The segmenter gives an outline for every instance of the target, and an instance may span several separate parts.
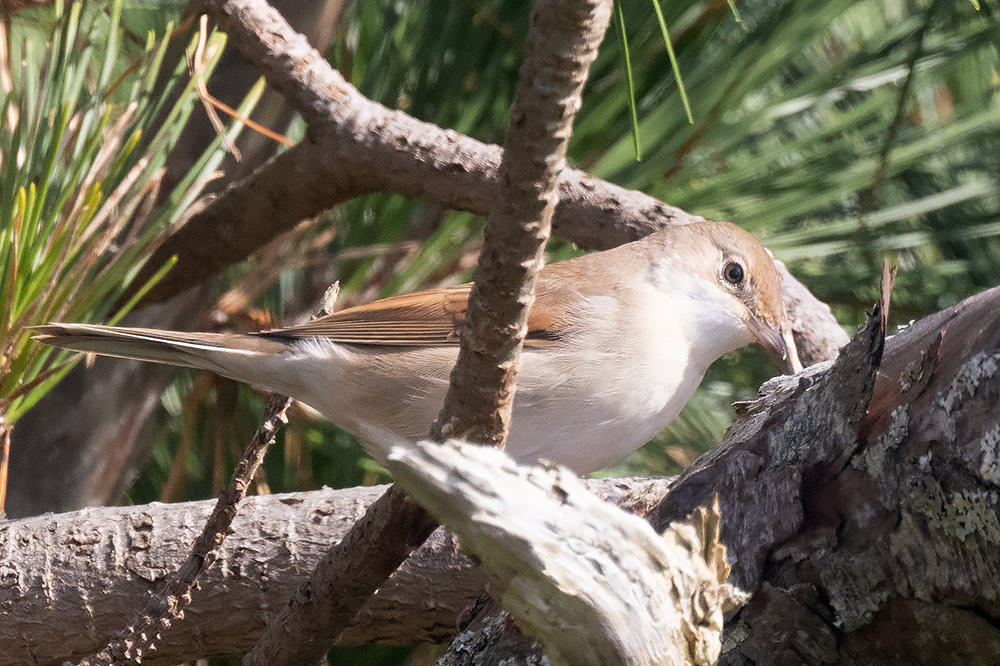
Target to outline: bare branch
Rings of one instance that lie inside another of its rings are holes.
[[[0,549],[5,554],[0,567],[0,666],[60,664],[67,659],[78,659],[101,648],[141,605],[183,564],[210,514],[215,500],[182,503],[84,509],[73,513],[52,514],[0,523]],[[387,486],[378,486],[249,497],[241,501],[232,534],[225,541],[214,565],[199,576],[200,590],[143,663],[170,665],[214,654],[243,654],[253,646],[267,625],[268,609],[281,608],[329,549],[329,544],[338,541]],[[340,638],[340,644],[442,642],[455,634],[458,615],[482,593],[482,581],[474,565],[460,553],[452,537],[439,529],[364,606]],[[586,481],[587,488],[627,509],[654,501],[664,492],[669,480],[602,480]]]
[[[536,277],[544,262],[544,254],[557,201],[558,179],[565,166],[565,154],[587,74],[594,61],[610,19],[611,3],[604,0],[536,0],[511,113],[511,123],[494,202],[489,214],[458,358],[441,413],[432,430],[432,438],[440,441],[452,437],[503,447],[508,433],[513,406],[516,368],[527,329],[528,312],[533,302]]]
[[[144,298],[144,304],[165,300],[243,258],[300,221],[367,191],[386,191],[413,197],[428,197],[449,208],[487,214],[495,196],[501,149],[387,108],[364,97],[261,0],[235,2],[208,2],[209,9],[233,42],[308,121],[309,138],[242,181],[235,183],[170,238],[147,264],[150,273],[176,254],[180,263]],[[560,202],[552,221],[554,233],[590,249],[605,249],[636,239],[671,224],[703,219],[642,193],[617,186],[577,170],[565,169],[559,177]],[[848,339],[827,308],[781,267],[800,357],[806,365],[831,358]]]
[[[329,550],[306,581],[300,584],[286,605],[269,620],[267,628],[244,660],[246,665],[310,664],[319,661],[363,605],[413,551],[420,547],[437,527],[436,521],[417,504],[393,486],[377,499],[333,548]]]
[[[443,445],[427,442],[395,449],[387,463],[398,482],[455,532],[465,548],[478,559],[492,591],[518,620],[519,625],[542,642],[550,662],[564,666],[713,665],[720,655],[723,611],[732,608],[732,589],[724,584],[729,572],[724,547],[718,543],[719,507],[697,509],[687,521],[674,523],[659,535],[640,517],[628,514],[588,492],[577,477],[565,469],[517,465],[503,452],[456,443]]]
[[[610,3],[605,0],[560,3],[541,1],[536,5],[514,102],[508,148],[500,169],[500,189],[488,219],[484,247],[476,274],[458,358],[434,436],[459,431],[478,441],[503,446],[511,416],[517,361],[526,331],[527,314],[534,297],[535,276],[541,267],[557,197],[555,193],[582,88],[610,17]],[[328,555],[274,620],[253,650],[243,659],[245,664],[300,664],[317,662],[364,602],[435,529],[435,519],[393,487],[373,505],[349,533]],[[225,28],[236,20],[256,33],[247,46],[269,74],[291,68],[297,51],[315,55],[301,36],[293,35],[288,51],[279,51],[270,43],[277,31],[292,32],[278,14],[261,2],[246,1],[206,2],[206,7]],[[308,119],[331,113],[327,107],[343,101],[326,89],[323,95],[295,98]],[[325,62],[319,61],[303,71],[305,80],[340,78]],[[360,129],[366,137],[380,133],[369,127]]]

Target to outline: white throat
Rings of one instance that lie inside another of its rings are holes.
[[[656,289],[662,292],[672,305],[671,309],[689,345],[692,367],[701,367],[701,375],[716,360],[723,355],[752,342],[753,335],[740,318],[735,308],[736,300],[716,285],[690,273],[671,266],[672,261],[653,265],[651,272],[651,282]]]

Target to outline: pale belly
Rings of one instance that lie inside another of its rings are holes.
[[[512,424],[507,446],[508,454],[523,463],[544,459],[567,467],[580,474],[593,472],[623,459],[663,429],[688,401],[704,374],[687,367],[687,356],[674,353],[660,362],[639,367],[628,358],[609,359],[594,351],[575,356],[553,355],[550,350],[526,349],[522,357]],[[313,353],[302,359],[298,377],[307,380],[293,393],[341,427],[362,437],[372,457],[383,461],[390,448],[401,440],[425,439],[442,406],[448,382],[447,374],[458,351],[445,347],[434,350],[398,351],[373,355],[337,348],[335,357]],[[328,387],[322,393],[315,390],[317,386]]]

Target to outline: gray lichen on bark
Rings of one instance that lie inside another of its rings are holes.
[[[983,479],[995,485],[1000,486],[1000,424],[984,432],[976,446],[982,453],[982,458],[979,467],[979,472]]]

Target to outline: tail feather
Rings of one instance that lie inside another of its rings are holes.
[[[35,339],[50,345],[72,350],[110,356],[208,370],[243,381],[249,380],[239,370],[245,366],[247,360],[286,351],[288,346],[280,342],[250,335],[205,333],[191,333],[149,329],[80,324],[52,324],[35,327]]]

